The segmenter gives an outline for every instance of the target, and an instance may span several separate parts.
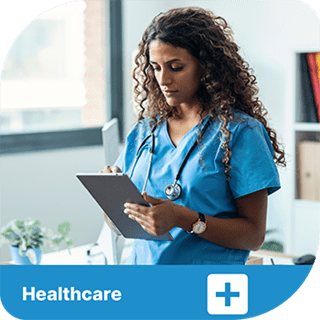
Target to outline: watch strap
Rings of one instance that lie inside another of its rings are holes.
[[[198,211],[199,216],[199,220],[203,222],[207,222],[206,221],[204,214],[203,214],[199,212]]]

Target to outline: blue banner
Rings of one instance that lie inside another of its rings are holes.
[[[296,292],[310,272],[312,266],[290,266],[286,265],[266,266],[209,266],[204,266],[1,266],[1,298],[3,305],[10,314],[17,318],[24,319],[183,319],[245,319],[265,313],[280,305]]]

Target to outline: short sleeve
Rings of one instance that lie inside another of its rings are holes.
[[[148,124],[147,120],[142,120],[141,122],[137,122],[131,129],[128,134],[126,138],[124,147],[119,156],[114,164],[120,168],[122,172],[127,174],[131,171],[131,167],[134,162],[135,157],[137,149],[141,142],[144,138],[148,129]]]
[[[121,170],[121,172],[126,173],[128,173],[130,167],[134,160],[134,156],[136,151],[138,124],[136,124],[130,131],[127,136],[125,142],[124,148],[123,148],[114,165],[118,166]]]
[[[239,124],[231,134],[230,144],[232,155],[229,163],[231,167],[230,173],[231,177],[229,184],[235,198],[240,197],[267,188],[269,195],[281,188],[280,183],[279,174],[273,158],[273,148],[267,132],[263,125],[258,121],[254,119],[246,120],[247,121],[237,123]]]
[[[126,149],[126,145],[125,145],[117,159],[114,164],[114,166],[116,166],[120,168],[122,173],[124,170],[125,155]]]

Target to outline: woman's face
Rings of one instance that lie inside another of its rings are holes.
[[[150,43],[149,49],[150,63],[153,67],[155,76],[160,88],[166,99],[167,103],[171,106],[192,107],[197,104],[198,100],[195,94],[200,85],[201,69],[196,58],[190,54],[188,50],[180,47],[176,47],[168,43],[161,42],[157,40],[155,40]]]

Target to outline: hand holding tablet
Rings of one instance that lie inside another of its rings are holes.
[[[121,173],[118,167],[112,167],[107,166],[101,173],[97,174],[80,173],[76,175],[81,182],[103,210],[116,227],[125,238],[134,238],[150,240],[171,241],[173,240],[172,236],[168,233],[158,236],[153,235],[144,230],[138,222],[131,219],[124,212],[124,204],[127,202],[149,206],[133,183],[126,174]],[[108,173],[103,173],[107,171]]]

